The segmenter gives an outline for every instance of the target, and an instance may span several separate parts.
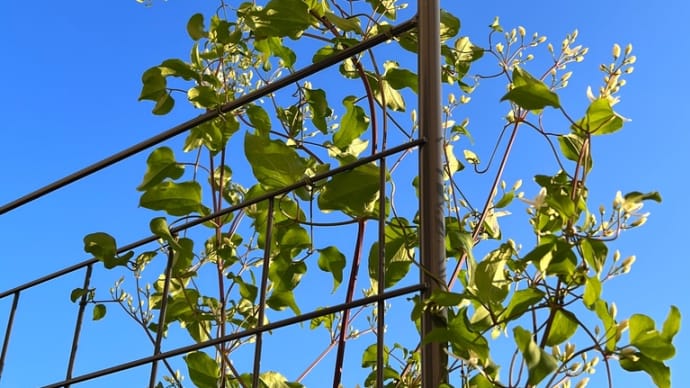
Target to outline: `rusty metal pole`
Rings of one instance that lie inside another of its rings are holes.
[[[441,127],[441,90],[440,7],[439,0],[418,0],[418,35],[419,49],[418,60],[419,82],[419,117],[420,135],[427,140],[420,150],[420,255],[421,264],[426,270],[421,272],[421,280],[427,287],[423,295],[424,300],[428,298],[434,290],[445,289],[445,228],[443,206],[443,137]],[[422,387],[427,388],[435,388],[448,381],[446,343],[433,342],[422,345],[421,355]],[[421,322],[422,339],[435,328],[444,326],[444,311],[428,310],[422,315]]]

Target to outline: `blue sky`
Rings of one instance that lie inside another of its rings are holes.
[[[3,49],[0,72],[5,75],[0,100],[2,138],[0,204],[7,202],[198,114],[186,106],[163,118],[150,115],[151,104],[137,102],[141,72],[169,57],[187,58],[190,42],[184,28],[190,14],[215,8],[215,2],[173,0],[144,7],[132,0],[100,4],[83,1],[60,3],[3,2],[0,6],[0,37]],[[575,107],[586,105],[585,87],[600,84],[599,63],[609,62],[612,43],[633,44],[638,60],[623,92],[618,111],[633,120],[621,132],[595,145],[595,171],[589,183],[595,199],[608,204],[617,190],[661,191],[664,203],[648,205],[651,217],[644,227],[624,235],[615,245],[626,255],[635,254],[638,260],[629,275],[611,284],[608,295],[617,302],[620,317],[641,311],[663,321],[670,304],[677,305],[685,316],[690,310],[690,296],[685,287],[689,267],[682,248],[687,240],[684,213],[687,203],[686,184],[690,138],[684,121],[688,106],[684,91],[690,90],[690,83],[684,72],[688,58],[684,36],[690,7],[685,1],[671,1],[659,6],[637,1],[583,1],[574,6],[560,6],[548,1],[522,2],[519,7],[501,1],[469,2],[445,0],[441,4],[462,19],[464,33],[482,47],[486,41],[487,26],[497,14],[505,27],[525,26],[529,32],[537,31],[558,45],[563,36],[577,27],[580,43],[591,48],[586,61],[577,65],[566,98]],[[0,217],[1,262],[0,291],[88,258],[81,248],[83,235],[98,230],[112,232],[122,244],[147,235],[150,212],[137,208],[137,191],[146,158],[145,152],[85,180]],[[62,376],[64,359],[69,339],[63,335],[74,319],[67,293],[81,281],[77,275],[36,295],[23,297],[22,301],[40,312],[18,316],[17,333],[28,352],[17,353],[7,364],[0,387],[31,386],[52,381],[37,375]],[[93,330],[82,344],[86,353],[104,339],[111,350],[101,359],[88,361],[95,367],[147,354],[147,350],[127,347],[125,332],[113,331],[112,326],[89,325]],[[516,179],[530,180],[530,172],[543,162],[531,159],[537,138],[528,134],[518,141],[506,179],[509,184]],[[673,386],[690,385],[690,337],[685,322],[676,340],[678,354],[671,362]],[[480,104],[467,107],[475,139],[487,128],[501,128],[501,110]],[[651,387],[650,379],[641,374],[627,376],[617,373],[621,386]],[[0,302],[0,318],[10,308],[7,299]],[[486,96],[480,87],[474,100]],[[108,283],[107,274],[100,281]]]

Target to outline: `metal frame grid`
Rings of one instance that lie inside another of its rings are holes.
[[[270,259],[268,249],[264,251],[257,327],[206,341],[162,352],[163,325],[159,325],[154,342],[152,355],[77,376],[73,375],[87,302],[86,295],[82,296],[78,307],[65,378],[45,387],[66,387],[147,364],[151,365],[149,387],[154,388],[159,363],[169,358],[237,339],[254,336],[255,340],[252,387],[258,387],[262,351],[263,333],[337,312],[345,312],[353,308],[375,303],[377,307],[377,380],[382,387],[383,372],[385,301],[391,298],[416,293],[427,299],[434,289],[445,288],[435,279],[445,279],[442,148],[440,85],[439,0],[419,0],[417,18],[398,24],[387,33],[378,35],[269,84],[232,102],[180,124],[0,207],[0,215],[26,205],[60,188],[64,187],[223,114],[232,111],[401,34],[417,28],[419,37],[419,106],[420,138],[313,177],[309,181],[304,180],[171,229],[174,234],[216,218],[264,201],[268,202],[269,207],[266,237],[270,242],[272,232],[271,211],[275,198],[299,188],[309,186],[310,182],[325,179],[368,163],[378,162],[380,174],[379,190],[384,191],[385,185],[386,157],[417,147],[420,151],[419,167],[420,185],[420,250],[421,264],[427,271],[421,271],[419,284],[385,291],[383,260],[379,260],[377,295],[358,299],[274,322],[264,324],[267,276]],[[83,288],[89,287],[97,259],[92,258],[0,293],[0,300],[12,298],[0,354],[0,380],[11,340],[16,313],[20,306],[20,295],[39,285],[50,282],[77,271],[84,271]],[[447,380],[445,343],[430,343],[422,346],[422,379],[424,387],[436,387]],[[437,325],[439,320],[426,311],[422,318],[422,338]],[[117,253],[123,253],[157,240],[158,236],[150,236],[121,247]],[[168,256],[163,294],[167,295],[171,283],[172,251]],[[384,223],[385,211],[379,211],[379,241],[384,238]],[[164,321],[167,308],[166,298],[162,298],[158,322]],[[385,210],[385,195],[381,195],[379,206]],[[379,244],[380,258],[384,244]],[[345,356],[339,352],[338,359]]]

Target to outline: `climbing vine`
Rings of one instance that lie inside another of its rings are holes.
[[[182,99],[204,113],[217,112],[214,118],[192,128],[178,148],[166,144],[151,151],[140,186],[139,206],[152,210],[150,229],[159,241],[148,250],[121,252],[113,236],[99,231],[84,237],[85,250],[101,261],[106,268],[126,272],[105,297],[96,288],[74,288],[72,301],[93,304],[93,320],[103,319],[116,306],[138,324],[154,346],[158,334],[170,336],[181,331],[195,343],[238,334],[230,340],[184,355],[184,370],[164,359],[165,374],[157,386],[240,387],[299,387],[317,367],[330,362],[334,388],[344,383],[343,373],[361,375],[361,386],[420,387],[419,340],[388,335],[382,382],[377,382],[377,347],[365,345],[357,358],[367,373],[345,368],[346,344],[379,336],[375,303],[312,318],[300,331],[327,331],[323,346],[299,373],[252,368],[246,352],[271,334],[240,336],[277,320],[379,293],[380,267],[385,271],[383,290],[414,283],[421,269],[418,259],[417,177],[413,146],[378,156],[417,139],[418,123],[413,105],[418,91],[415,57],[418,37],[414,29],[393,37],[391,30],[410,10],[396,0],[339,1],[271,0],[264,4],[220,2],[216,13],[191,15],[186,27],[191,43],[189,58],[165,60],[143,72],[140,100],[152,101],[154,115],[168,115]],[[597,363],[603,364],[608,385],[613,386],[614,368],[646,372],[658,387],[670,387],[670,371],[664,362],[675,355],[672,341],[680,326],[680,312],[673,306],[659,330],[651,318],[640,313],[619,319],[615,303],[604,299],[603,286],[630,271],[635,258],[610,250],[610,243],[625,231],[644,225],[643,203],[662,200],[657,192],[616,193],[611,206],[591,209],[587,179],[594,166],[593,143],[622,129],[626,120],[613,109],[635,61],[631,46],[613,45],[612,63],[600,66],[605,80],[596,93],[588,89],[589,104],[582,113],[569,110],[558,93],[568,85],[572,65],[583,61],[588,49],[576,44],[577,32],[568,35],[558,47],[520,27],[505,30],[495,18],[482,45],[460,34],[460,19],[446,11],[441,11],[442,78],[448,98],[443,110],[446,228],[447,288],[426,300],[387,301],[389,313],[405,317],[414,333],[424,309],[446,308],[446,322],[423,340],[448,343],[448,387],[585,386]],[[497,83],[507,88],[494,99],[509,111],[488,164],[470,133],[469,118],[456,122],[456,116],[468,114],[474,88]],[[502,178],[519,129],[537,132],[551,151],[526,196],[519,181],[509,187]],[[315,75],[229,111],[221,108],[313,63],[317,63],[382,33],[389,42],[343,60],[333,72]],[[524,231],[532,236],[521,242],[503,235],[500,220],[512,209],[527,209]],[[481,190],[464,188],[461,176],[490,173],[492,182]],[[510,349],[492,345],[503,335],[513,339]],[[473,73],[470,66],[478,62],[493,74]],[[195,229],[181,227],[202,219]]]

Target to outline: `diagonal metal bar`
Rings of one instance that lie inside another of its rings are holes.
[[[168,255],[165,272],[165,278],[163,286],[161,302],[159,315],[158,324],[154,346],[153,356],[160,354],[161,346],[165,331],[168,300],[168,296],[170,289],[170,285],[172,278],[172,272],[174,257],[174,252],[171,246],[168,249]],[[158,359],[152,362],[149,383],[149,388],[154,388],[156,381],[158,363]]]
[[[9,342],[13,326],[16,310],[17,310],[20,292],[18,291],[14,293],[11,309],[5,332],[3,343],[2,350],[0,354],[0,382],[1,380],[3,371],[6,357],[9,346]]]
[[[88,302],[88,291],[93,268],[93,265],[87,265],[85,273],[83,287],[83,293],[80,299],[79,307],[77,315],[70,354],[66,374],[66,380],[69,380],[72,376],[74,366],[79,343],[85,310]],[[65,388],[69,388],[69,385],[65,385]]]
[[[271,253],[273,226],[274,197],[270,197],[268,205],[268,212],[264,252],[259,306],[257,328],[262,328],[265,317],[266,296],[268,284],[268,277]],[[259,378],[261,361],[263,332],[258,332],[256,336],[254,359],[253,369],[252,384],[253,388],[259,387]]]
[[[68,380],[61,381],[44,386],[43,388],[59,388],[71,384],[83,382],[150,363],[154,361],[173,357],[204,348],[218,345],[222,343],[256,335],[257,333],[269,331],[307,321],[338,312],[370,304],[382,299],[389,299],[417,292],[421,292],[425,290],[425,286],[421,284],[404,287],[378,295],[362,298],[349,303],[345,303],[321,309],[308,313],[267,324],[261,328],[250,329],[210,340],[160,353],[158,355],[146,357],[72,378]]]
[[[217,218],[276,196],[285,194],[299,188],[308,186],[315,182],[375,161],[384,157],[388,156],[425,144],[426,140],[421,138],[392,148],[374,155],[359,159],[358,161],[342,166],[333,169],[287,186],[253,198],[236,205],[186,223],[176,227],[170,228],[171,233],[177,233]],[[90,265],[99,262],[94,258],[73,265],[0,293],[0,299],[78,270]],[[120,254],[158,240],[158,236],[153,235],[118,248],[118,254]]]
[[[371,38],[336,53],[317,63],[310,65],[254,91],[240,97],[233,101],[221,106],[216,110],[207,112],[110,156],[6,204],[0,207],[0,215],[4,214],[52,192],[132,156],[148,148],[178,135],[197,126],[241,107],[329,67],[412,29],[417,26],[416,20],[412,19],[392,27],[390,31],[376,35]]]

